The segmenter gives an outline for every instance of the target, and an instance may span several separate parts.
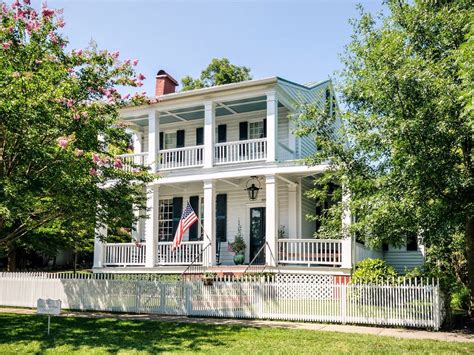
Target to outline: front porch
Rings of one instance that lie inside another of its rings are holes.
[[[272,269],[289,269],[294,270],[312,267],[339,268],[350,268],[350,240],[289,239],[278,239],[277,246],[276,265],[271,266]],[[185,241],[174,253],[171,249],[172,242],[157,242],[157,251],[153,268],[158,268],[162,271],[170,271],[160,267],[174,266],[176,271],[184,271],[188,265],[204,265],[203,250],[204,241]],[[137,243],[103,243],[103,266],[108,268],[113,267],[129,267],[146,268],[146,243]],[[209,265],[209,269],[236,271],[246,270],[248,263],[241,266],[221,263],[214,265]]]
[[[250,265],[265,265],[265,270],[291,270],[296,273],[300,270],[339,273],[349,273],[352,266],[352,248],[350,239],[314,239],[315,223],[307,220],[306,215],[312,212],[313,203],[304,194],[311,186],[312,177],[302,174],[277,174],[255,177],[261,187],[257,198],[251,201],[245,187],[251,176],[169,183],[166,177],[150,188],[148,207],[150,218],[139,223],[136,227],[130,243],[110,243],[95,239],[95,271],[182,273],[189,265],[198,266],[203,270],[242,272]],[[176,251],[172,251],[172,242],[181,213],[188,200],[199,219],[185,235],[182,244]],[[239,232],[246,244],[244,266],[235,266],[233,260],[234,254],[230,246]],[[107,232],[103,230],[97,233],[103,235]]]

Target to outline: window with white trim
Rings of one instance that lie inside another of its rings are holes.
[[[158,221],[159,219],[158,231],[159,241],[169,241],[173,239],[173,199],[159,199],[159,212]]]
[[[177,131],[173,132],[164,133],[164,149],[173,149],[177,147]]]
[[[249,123],[249,139],[259,139],[264,137],[264,124],[263,119],[262,121],[258,121],[252,122]]]

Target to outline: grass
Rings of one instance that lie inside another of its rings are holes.
[[[474,353],[474,343],[455,343],[426,340],[417,340],[338,333],[276,328],[260,328],[220,325],[174,323],[154,321],[120,320],[108,318],[96,319],[69,317],[52,318],[51,336],[47,337],[46,330],[47,318],[43,316],[30,315],[0,314],[0,354],[39,353],[81,353],[85,354],[120,353],[130,353],[134,354],[163,352],[187,353],[290,354],[341,353],[345,352],[362,353]]]

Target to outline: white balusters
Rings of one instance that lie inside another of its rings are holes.
[[[282,264],[299,264],[311,266],[312,265],[320,265],[341,266],[343,258],[342,251],[342,240],[329,240],[307,239],[278,239],[278,262]]]
[[[203,146],[192,146],[190,147],[178,148],[172,149],[160,150],[159,155],[159,169],[162,170],[178,168],[195,167],[203,165]]]
[[[147,159],[148,153],[138,153],[136,154],[126,154],[118,155],[117,158],[121,159],[122,165],[122,169],[128,172],[132,172],[133,171],[133,167],[134,165],[143,166],[147,166],[148,164]]]
[[[142,243],[104,243],[105,256],[104,265],[107,266],[144,266],[146,259],[146,244]]]
[[[265,160],[267,156],[267,141],[265,137],[261,139],[255,139],[221,143],[215,144],[215,164],[223,164],[239,162],[243,162]]]
[[[202,257],[203,241],[185,241],[174,251],[171,250],[172,242],[159,242],[158,247],[157,264],[162,265],[188,265],[192,263],[199,265],[203,263]]]

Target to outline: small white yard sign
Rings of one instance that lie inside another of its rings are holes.
[[[45,299],[41,299],[41,298],[37,300],[37,314],[44,314],[48,315],[48,336],[50,333],[50,323],[51,315],[60,315],[61,309],[61,300]]]

